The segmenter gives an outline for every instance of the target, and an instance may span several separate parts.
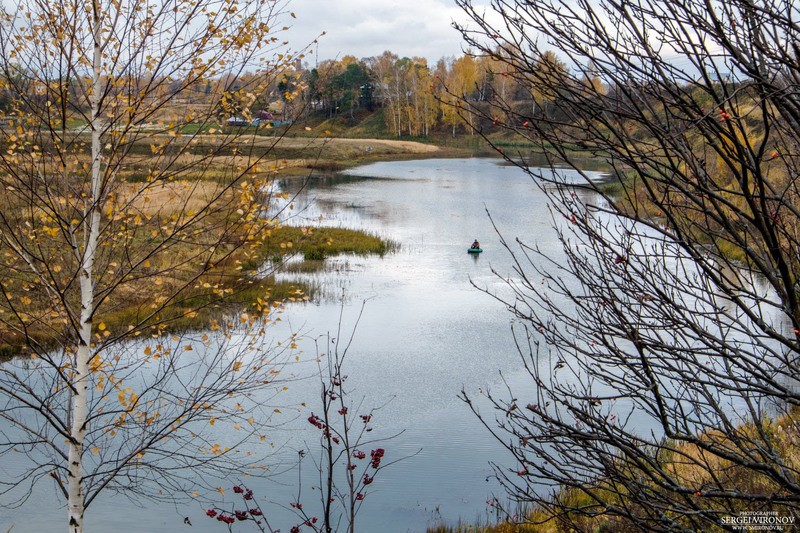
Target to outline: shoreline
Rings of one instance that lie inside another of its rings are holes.
[[[328,175],[361,165],[378,162],[421,159],[471,157],[475,152],[469,148],[454,147],[416,141],[368,138],[354,138],[336,137],[322,138],[284,137],[274,144],[275,157],[281,167],[275,169],[277,178],[311,178],[319,174]],[[283,157],[278,156],[298,150],[305,151],[309,155],[301,158]]]

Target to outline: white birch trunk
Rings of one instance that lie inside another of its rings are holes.
[[[402,135],[402,105],[399,74],[398,70],[395,67],[395,88],[396,108],[396,112],[397,136],[399,139]]]
[[[456,129],[458,117],[458,114],[456,110],[455,112],[455,106],[457,105],[458,101],[456,97],[453,97],[453,101],[452,105],[454,106],[454,110],[452,114],[452,137],[455,138],[456,136]]]
[[[99,236],[101,212],[102,155],[100,105],[102,94],[102,80],[101,69],[102,53],[100,41],[101,37],[100,8],[97,0],[93,4],[93,82],[91,98],[92,106],[91,128],[92,132],[91,145],[92,156],[91,175],[91,196],[88,202],[88,211],[84,228],[84,245],[79,276],[81,299],[79,342],[75,357],[72,405],[72,418],[68,459],[69,463],[69,476],[67,490],[70,533],[83,533],[84,516],[83,465],[84,445],[88,412],[89,361],[92,355],[91,341],[94,307],[94,273],[96,250]]]

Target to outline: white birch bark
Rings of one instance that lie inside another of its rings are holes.
[[[87,203],[88,212],[84,222],[84,246],[79,274],[81,302],[79,341],[75,357],[69,453],[69,477],[67,486],[69,525],[69,533],[82,533],[84,520],[83,459],[88,410],[89,361],[92,356],[91,340],[94,308],[94,266],[101,221],[102,169],[102,156],[100,107],[102,98],[102,59],[100,9],[99,2],[95,0],[93,4],[93,83],[91,95],[92,110],[91,121],[91,195]]]

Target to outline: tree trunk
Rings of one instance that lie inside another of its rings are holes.
[[[92,137],[91,142],[92,162],[91,185],[91,196],[88,200],[88,215],[84,223],[83,246],[82,255],[78,247],[81,264],[79,275],[81,299],[81,308],[79,342],[75,357],[72,404],[72,422],[70,431],[68,495],[69,533],[82,533],[84,515],[83,464],[84,443],[88,416],[88,397],[89,361],[91,357],[91,341],[94,307],[94,265],[100,226],[101,206],[102,156],[100,106],[102,95],[102,80],[101,69],[102,53],[100,41],[101,37],[100,8],[96,0],[93,4],[93,37],[94,41],[93,60],[92,114],[91,121]]]

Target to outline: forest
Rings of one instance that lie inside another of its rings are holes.
[[[157,87],[156,93],[169,101],[151,118],[167,120],[177,112],[193,112],[217,103],[220,123],[233,116],[246,117],[248,124],[261,113],[276,125],[329,120],[345,129],[355,126],[377,112],[384,123],[372,126],[372,131],[381,131],[381,136],[423,138],[434,134],[456,136],[462,134],[474,135],[478,124],[473,108],[486,109],[491,98],[515,102],[519,108],[537,113],[557,113],[555,100],[518,76],[505,61],[496,57],[466,53],[458,57],[441,58],[433,66],[423,57],[404,57],[387,50],[379,56],[360,58],[347,54],[340,59],[317,61],[313,55],[298,54],[293,61],[284,61],[279,68],[266,71],[249,69],[210,77],[189,87],[179,80],[165,76],[158,80],[147,78],[138,80],[141,90],[150,85]],[[0,90],[0,108],[6,117],[16,115],[20,94],[27,94],[26,102],[44,104],[47,90],[36,76],[15,63]],[[68,82],[72,103],[88,109],[89,102],[80,96],[86,93],[85,81],[78,77]],[[555,53],[550,52],[537,59],[537,68],[549,71],[566,71],[566,65]],[[490,120],[480,126],[491,129],[499,124]],[[72,124],[82,124],[80,118],[71,113]],[[602,86],[599,78],[595,77],[590,82]]]

